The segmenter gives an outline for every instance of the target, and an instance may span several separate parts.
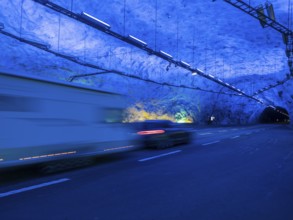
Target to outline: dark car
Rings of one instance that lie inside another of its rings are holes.
[[[174,123],[168,120],[145,120],[147,121],[140,122],[136,124],[137,132],[138,135],[140,135],[142,143],[146,147],[164,148],[169,147],[180,144],[188,144],[191,140],[192,133],[190,129],[186,128],[180,128],[176,126],[176,123]]]

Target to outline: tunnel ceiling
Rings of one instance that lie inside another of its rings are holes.
[[[89,63],[108,70],[114,70],[120,73],[106,73],[91,77],[77,78],[76,82],[128,94],[134,98],[132,103],[143,103],[151,112],[156,110],[155,99],[164,100],[160,103],[166,110],[175,103],[179,103],[198,117],[205,118],[214,112],[214,109],[226,109],[220,117],[228,117],[226,113],[244,111],[248,119],[254,108],[258,109],[267,107],[242,97],[235,92],[199,75],[193,75],[190,71],[144,51],[137,47],[133,46],[31,0],[17,0],[13,1],[3,0],[0,9],[0,21],[5,26],[3,30],[12,36],[0,35],[1,42],[0,67],[3,71],[21,71],[27,74],[65,80],[74,75],[97,73],[97,69],[81,65],[65,58],[72,57],[84,63]],[[155,0],[93,1],[78,1],[52,0],[51,2],[74,13],[79,14],[84,11],[111,25],[111,30],[122,36],[131,35],[147,43],[148,47],[155,51],[164,51],[173,56],[174,60],[187,62],[194,68],[209,74],[257,99],[262,101],[267,105],[274,105],[283,106],[287,109],[291,108],[293,96],[292,85],[285,51],[286,47],[280,33],[269,27],[263,28],[258,20],[241,11],[222,0],[208,1],[177,0],[172,2]],[[272,0],[277,21],[288,28],[292,13],[288,13],[289,0]],[[20,38],[30,40],[49,45],[51,50],[64,55],[63,58],[20,41]],[[258,0],[250,0],[251,7],[256,7],[266,2]],[[204,114],[202,109],[208,109],[208,113]],[[152,88],[146,91],[141,88]]]

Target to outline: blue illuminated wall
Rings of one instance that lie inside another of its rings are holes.
[[[177,60],[182,60],[203,71],[219,78],[250,94],[285,78],[288,71],[285,49],[281,34],[269,28],[264,29],[260,26],[259,21],[240,11],[223,1],[196,1],[186,0],[166,1],[152,0],[98,1],[54,0],[53,2],[73,12],[78,13],[84,11],[111,25],[111,30],[125,36],[130,34],[146,42],[149,47],[157,51],[162,50],[168,52]],[[162,86],[131,78],[111,73],[76,79],[75,82],[86,84],[102,89],[109,90],[130,95],[129,108],[136,107],[142,103],[143,108],[148,114],[167,115],[174,118],[180,118],[177,114],[185,114],[197,123],[203,123],[212,115],[216,115],[217,123],[252,123],[256,121],[259,114],[265,107],[249,99],[239,96],[225,88],[199,76],[194,76],[189,72],[168,62],[79,22],[58,13],[31,0],[2,0],[0,8],[0,22],[4,24],[6,31],[17,36],[38,41],[49,45],[52,50],[75,57],[85,62],[92,63],[103,68],[117,70],[129,75],[138,76],[142,79],[148,79],[163,83],[173,84],[178,87]],[[96,69],[85,67],[25,44],[17,40],[1,34],[0,39],[1,43],[0,68],[5,71],[21,71],[31,75],[37,75],[65,80],[72,75],[97,72]],[[292,107],[292,83],[289,81],[256,96],[267,103],[282,106],[290,112]],[[276,17],[279,22],[287,26],[288,10],[288,2],[283,0],[270,1],[274,4]],[[257,0],[250,0],[251,5],[256,6],[265,2]],[[196,89],[177,88],[182,85]],[[218,94],[217,92],[232,94]]]

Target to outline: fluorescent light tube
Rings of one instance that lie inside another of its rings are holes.
[[[198,69],[196,69],[199,73],[204,74],[204,72],[202,70]]]
[[[111,27],[110,25],[102,21],[87,13],[83,12],[82,11],[81,16],[89,21],[93,22],[105,28],[110,29]]]
[[[128,39],[130,39],[130,40],[143,46],[147,46],[147,43],[131,35],[128,35]]]
[[[171,59],[173,58],[171,55],[161,50],[159,51],[161,55],[162,53],[162,55]]]
[[[191,65],[183,61],[180,61],[181,64],[187,67],[191,67],[189,66]]]

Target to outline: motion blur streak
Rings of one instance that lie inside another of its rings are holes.
[[[147,131],[141,131],[137,132],[137,134],[142,135],[158,134],[162,134],[166,132],[163,130],[149,130]]]
[[[135,147],[132,145],[130,146],[125,146],[113,148],[104,149],[104,151],[111,151],[121,149],[125,149]]]
[[[76,154],[76,151],[72,151],[70,152],[66,152],[51,154],[36,156],[21,158],[18,160],[25,160],[36,159],[48,157],[58,156],[72,154]]]

